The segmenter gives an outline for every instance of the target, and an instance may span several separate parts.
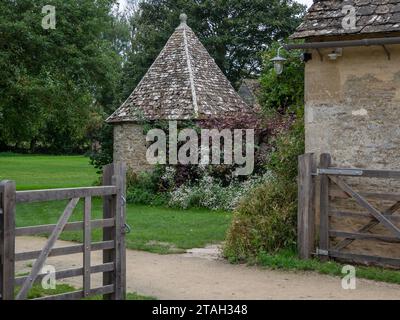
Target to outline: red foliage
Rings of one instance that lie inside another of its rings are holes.
[[[288,130],[292,125],[295,119],[295,115],[288,115],[284,116],[280,114],[276,114],[275,116],[264,116],[259,113],[254,113],[250,114],[249,113],[239,116],[227,116],[223,118],[212,118],[212,117],[198,121],[199,128],[208,129],[216,129],[220,130],[227,129],[255,129],[255,143],[256,147],[255,154],[255,172],[263,171],[263,166],[265,163],[269,153],[272,150],[274,138],[279,134]]]

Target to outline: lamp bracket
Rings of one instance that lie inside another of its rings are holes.
[[[323,54],[322,54],[320,49],[318,47],[316,50],[320,58],[321,62],[323,61]]]
[[[391,54],[387,47],[385,46],[387,45],[382,45],[383,48],[388,58],[388,60],[391,60]]]

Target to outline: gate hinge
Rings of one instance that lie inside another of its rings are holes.
[[[329,256],[329,252],[328,250],[324,250],[317,248],[316,251],[316,255],[319,256]]]

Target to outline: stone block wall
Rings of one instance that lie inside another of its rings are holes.
[[[146,137],[144,134],[142,125],[131,123],[114,124],[114,153],[113,155],[114,161],[121,161],[126,163],[129,169],[130,169],[134,172],[150,171],[153,167],[147,162],[146,158],[147,146]]]
[[[307,63],[305,77],[305,114],[306,152],[315,153],[318,158],[321,153],[331,153],[333,166],[344,167],[354,167],[374,169],[400,169],[400,45],[386,46],[392,55],[389,61],[383,48],[378,46],[350,48],[343,48],[343,56],[332,62],[326,55],[332,50],[321,50],[325,60],[321,61],[317,52],[313,52],[313,59]],[[366,254],[400,258],[400,245],[356,240],[347,250],[355,251]],[[400,181],[376,179],[344,179],[358,191],[389,192],[400,193]],[[366,224],[368,220],[358,221],[354,219],[342,219],[332,219],[332,227],[338,230],[355,231]],[[365,212],[352,201],[347,200],[332,202],[332,207],[338,209]],[[394,202],[373,202],[380,209],[387,209]],[[385,228],[377,226],[371,232],[391,235]]]
[[[323,51],[324,61],[320,60],[318,54],[314,51],[312,60],[307,63],[305,79],[306,104],[305,113],[306,135],[306,151],[318,154],[325,152],[332,154],[333,162],[338,165],[362,167],[372,167],[376,169],[390,168],[395,169],[400,169],[400,128],[399,124],[400,108],[400,45],[393,45],[387,47],[391,54],[391,60],[388,59],[382,47],[375,46],[371,47],[343,48],[343,56],[334,61],[329,60],[327,56],[328,50]]]

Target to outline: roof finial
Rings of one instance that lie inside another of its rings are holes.
[[[185,24],[186,25],[188,17],[185,13],[181,13],[183,14],[180,14],[180,18],[181,24]]]

